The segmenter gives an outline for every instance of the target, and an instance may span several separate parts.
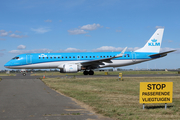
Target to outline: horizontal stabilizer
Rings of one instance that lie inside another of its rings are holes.
[[[172,50],[170,51],[164,52],[156,54],[150,55],[148,56],[152,57],[159,56],[163,56],[167,55],[167,53],[173,52],[177,50]]]

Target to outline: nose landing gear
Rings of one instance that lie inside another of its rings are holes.
[[[26,76],[26,73],[21,74],[24,76]]]
[[[91,75],[94,75],[94,71],[90,70],[91,71],[86,71],[86,70],[82,73],[85,75],[89,75],[87,74]]]

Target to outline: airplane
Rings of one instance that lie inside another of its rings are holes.
[[[124,66],[131,65],[147,61],[152,60],[166,56],[169,53],[176,51],[177,50],[173,50],[160,53],[161,44],[164,30],[164,28],[158,28],[152,36],[143,47],[137,50],[130,52],[126,52],[127,47],[122,50],[122,52],[95,52],[63,53],[33,53],[21,54],[13,58],[8,62],[4,65],[4,67],[12,69],[60,69],[60,73],[75,73],[79,71],[84,70],[83,74],[86,75],[94,75],[94,73],[93,69],[103,68],[108,67],[120,67]],[[25,74],[23,73],[23,75],[27,75]]]

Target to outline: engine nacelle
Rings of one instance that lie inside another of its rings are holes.
[[[75,73],[79,71],[80,70],[81,70],[79,66],[80,65],[72,64],[64,64],[62,69],[60,69],[60,72],[63,73]]]

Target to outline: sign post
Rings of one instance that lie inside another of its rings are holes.
[[[119,73],[119,77],[118,81],[121,80],[122,81],[123,80],[122,77],[122,73]]]
[[[167,107],[167,103],[172,103],[173,89],[173,82],[140,82],[140,89],[139,102],[143,104],[143,109],[145,108],[145,104],[148,103],[165,103],[165,110]]]

